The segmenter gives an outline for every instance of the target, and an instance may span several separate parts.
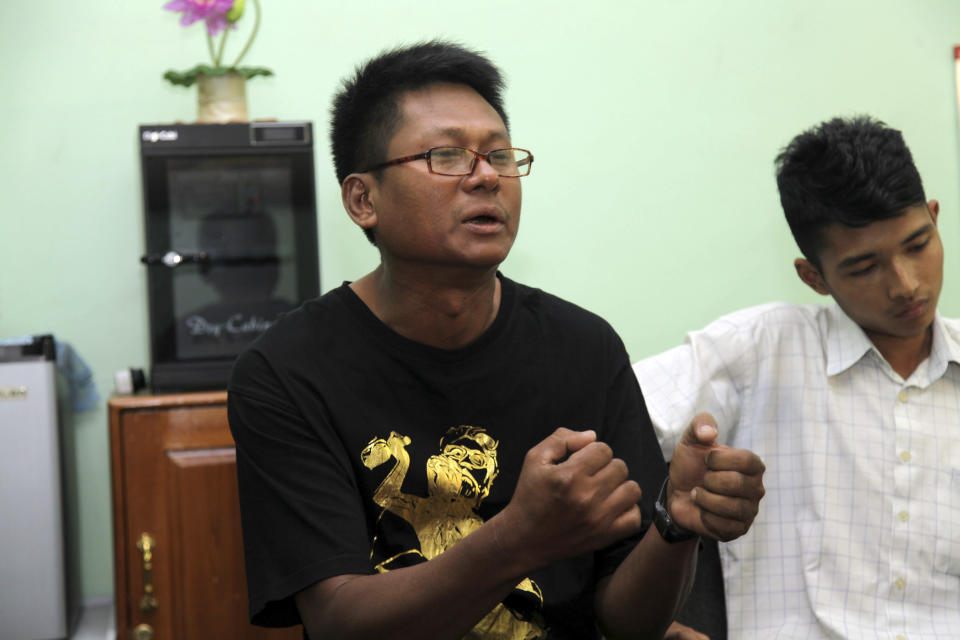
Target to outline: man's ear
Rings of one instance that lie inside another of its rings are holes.
[[[373,189],[373,178],[366,174],[350,174],[344,180],[341,186],[342,201],[349,216],[357,225],[364,229],[373,229],[377,223],[377,216],[372,197]]]
[[[936,226],[937,222],[939,211],[939,203],[936,199],[932,199],[928,201],[927,206],[930,213],[933,221]]]
[[[794,263],[796,271],[801,280],[819,294],[824,295],[830,295],[830,292],[818,268],[804,258],[797,258]]]

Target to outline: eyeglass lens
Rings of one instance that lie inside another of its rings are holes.
[[[430,150],[429,161],[433,172],[448,175],[466,175],[472,172],[476,158],[474,152],[468,149],[456,147],[438,147]],[[487,160],[500,176],[509,177],[526,176],[530,170],[530,154],[522,149],[512,148],[494,150],[486,154]]]

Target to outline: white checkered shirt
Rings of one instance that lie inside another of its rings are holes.
[[[704,330],[688,334],[684,345],[633,365],[666,456],[670,456],[679,437],[697,412],[708,411],[717,418],[721,442],[758,453],[766,464],[764,482],[767,492],[750,533],[721,547],[730,639],[812,638],[940,640],[960,639],[960,321],[935,318],[931,354],[906,381],[889,366],[859,327],[837,307],[775,303],[747,309],[719,319]]]

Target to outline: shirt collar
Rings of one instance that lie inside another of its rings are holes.
[[[834,303],[827,308],[827,375],[832,376],[845,371],[862,359],[866,353],[872,351],[883,361],[882,356],[860,327]],[[948,364],[952,362],[960,364],[960,336],[955,335],[945,326],[938,312],[933,319],[933,336],[930,355],[928,359],[927,369],[932,380],[939,379],[946,371]]]
[[[938,312],[935,316],[933,323],[933,335],[928,369],[931,379],[938,379],[943,376],[950,362],[960,364],[960,344],[958,338],[942,320]]]
[[[827,375],[832,376],[845,371],[856,363],[867,353],[876,349],[861,328],[834,303],[827,307]]]

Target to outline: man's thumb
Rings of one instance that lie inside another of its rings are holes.
[[[685,444],[704,446],[709,446],[715,443],[718,433],[717,423],[714,417],[708,413],[701,413],[695,416],[685,433],[683,440]]]
[[[566,430],[565,438],[567,451],[572,453],[585,447],[597,439],[597,435],[594,430],[578,431]]]
[[[563,461],[568,455],[581,449],[596,440],[596,432],[592,430],[576,431],[560,427],[536,447],[539,453],[538,457],[544,462],[555,463]]]

